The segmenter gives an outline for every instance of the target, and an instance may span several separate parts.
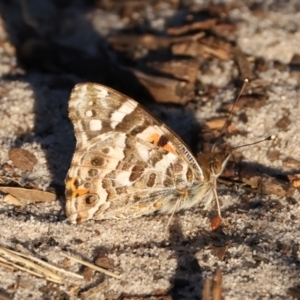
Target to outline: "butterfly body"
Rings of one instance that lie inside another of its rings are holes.
[[[77,84],[71,94],[69,105],[69,116],[74,126],[74,130],[77,141],[76,150],[66,180],[66,212],[69,219],[72,223],[79,223],[92,218],[99,219],[108,219],[131,218],[137,217],[158,211],[162,213],[172,213],[177,210],[190,208],[200,202],[208,203],[213,199],[216,179],[222,171],[228,158],[228,154],[206,154],[207,162],[203,155],[197,161],[183,141],[164,124],[149,113],[134,100],[110,88],[99,84],[89,83]]]

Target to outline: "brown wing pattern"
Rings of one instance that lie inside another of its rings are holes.
[[[203,174],[195,159],[183,142],[165,125],[151,115],[135,101],[112,89],[99,84],[89,83],[77,84],[72,92],[69,104],[69,116],[74,125],[74,129],[77,142],[76,150],[66,180],[67,216],[73,222],[80,222],[92,218],[112,218],[133,217],[149,213],[158,210],[168,211],[178,197],[186,197],[186,190],[190,190],[203,181]]]

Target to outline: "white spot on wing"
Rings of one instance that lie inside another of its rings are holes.
[[[138,134],[137,133],[137,137],[147,141],[149,137],[152,137],[150,136],[158,134],[160,135],[164,134],[164,133],[159,126],[155,125],[154,126],[150,126],[148,127],[142,132]]]
[[[87,111],[86,111],[85,115],[88,117],[92,117],[93,116],[93,112],[89,110]]]
[[[149,157],[149,151],[150,149],[142,143],[138,142],[136,144],[136,150],[139,155],[142,159],[144,161],[148,161]]]
[[[116,177],[116,181],[124,186],[130,186],[132,184],[129,180],[130,174],[132,174],[126,171],[122,171],[118,173]]]
[[[94,119],[95,120],[91,120],[89,124],[90,130],[93,131],[98,131],[102,129],[102,124],[100,120]]]
[[[174,154],[169,152],[168,154],[164,155],[162,159],[156,163],[155,168],[159,170],[166,170],[171,164],[176,162],[177,158]]]
[[[137,103],[132,101],[127,100],[127,101],[124,102],[119,109],[112,114],[111,119],[111,126],[113,129],[122,121],[124,117],[134,111],[134,110],[137,106]]]

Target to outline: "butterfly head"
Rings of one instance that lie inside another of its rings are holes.
[[[208,181],[215,179],[221,175],[231,154],[231,152],[227,150],[223,150],[225,151],[215,152],[211,152],[201,153],[197,156],[197,160],[203,172],[204,176],[204,178]]]

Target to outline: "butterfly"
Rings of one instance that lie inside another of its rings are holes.
[[[177,211],[190,208],[198,204],[210,205],[211,201],[215,198],[217,203],[219,216],[221,217],[220,207],[216,190],[216,182],[223,170],[230,156],[230,151],[212,152],[200,153],[196,158],[191,152],[186,144],[170,129],[162,122],[153,116],[137,102],[125,95],[113,89],[103,85],[94,83],[80,83],[75,86],[71,93],[69,104],[69,116],[73,124],[77,142],[75,152],[65,181],[66,185],[66,214],[71,223],[80,223],[90,219],[112,219],[133,218],[158,212],[172,215]]]

